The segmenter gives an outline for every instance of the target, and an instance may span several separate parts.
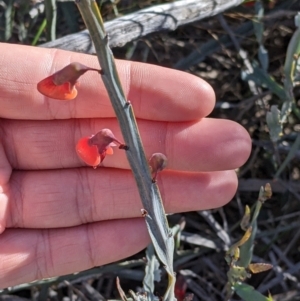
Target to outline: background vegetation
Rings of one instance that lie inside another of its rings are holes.
[[[297,63],[293,77],[293,111],[288,114],[284,124],[280,116],[272,129],[276,132],[276,124],[282,131],[282,135],[272,134],[267,124],[267,114],[274,104],[281,110],[285,100],[287,74],[285,72],[288,45],[297,28],[294,19],[300,8],[300,1],[293,0],[275,1],[254,6],[250,3],[241,5],[220,15],[180,27],[173,32],[158,32],[129,43],[122,47],[113,49],[116,58],[135,60],[183,70],[203,78],[212,85],[216,93],[217,103],[211,117],[232,119],[243,125],[251,135],[253,143],[252,154],[247,164],[237,171],[239,178],[239,189],[232,202],[220,209],[172,215],[169,219],[171,225],[186,225],[180,228],[174,266],[178,274],[177,296],[180,301],[185,293],[194,293],[194,300],[224,300],[226,293],[227,273],[229,268],[224,258],[229,246],[244,235],[238,224],[243,217],[246,204],[253,207],[257,199],[260,187],[270,182],[273,192],[272,198],[264,203],[258,218],[253,261],[273,264],[273,269],[253,276],[247,282],[265,295],[272,294],[274,301],[300,300],[300,172],[299,168],[300,150],[300,116],[297,110],[299,96]],[[142,258],[146,255],[141,253],[124,262],[117,263],[78,274],[44,281],[36,284],[26,284],[2,292],[1,299],[14,298],[65,300],[102,300],[108,298],[119,298],[115,283],[116,276],[120,277],[122,286],[125,292],[131,289],[137,292],[142,286],[145,264]],[[57,23],[52,31],[49,17],[46,13],[44,1],[0,0],[0,40],[5,42],[38,45],[51,39],[61,37],[84,29],[84,25],[74,3],[67,1],[57,2]],[[99,1],[105,21],[148,7],[173,1],[129,0],[114,1]],[[155,292],[160,295],[162,283],[157,284]],[[241,300],[235,295],[232,300]]]

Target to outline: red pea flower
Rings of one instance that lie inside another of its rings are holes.
[[[160,153],[153,153],[149,160],[149,164],[152,176],[152,182],[155,183],[158,172],[162,171],[167,165],[167,158],[164,154]]]
[[[76,147],[76,151],[81,160],[85,162],[88,165],[92,166],[93,168],[97,168],[104,159],[106,155],[112,155],[113,151],[112,146],[116,146],[115,143],[119,144],[119,148],[126,149],[125,145],[121,143],[118,139],[116,139],[111,130],[107,129],[103,129],[96,134],[89,137],[84,137],[80,139],[77,143]]]
[[[78,78],[86,72],[89,71],[94,71],[101,72],[101,70],[96,69],[88,67],[82,64],[77,62],[73,62],[50,76],[42,80],[37,84],[37,88],[40,93],[51,98],[62,100],[70,100],[74,99],[77,95],[77,91],[76,87],[78,84]]]

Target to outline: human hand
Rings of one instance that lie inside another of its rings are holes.
[[[149,239],[144,220],[141,216],[142,205],[124,151],[116,149],[113,156],[107,156],[102,166],[95,170],[87,166],[76,156],[75,145],[79,138],[93,134],[104,128],[110,128],[118,139],[122,140],[118,124],[101,79],[97,73],[89,72],[80,78],[77,98],[69,102],[50,99],[40,94],[36,89],[37,82],[72,62],[77,61],[91,67],[98,67],[96,57],[75,53],[16,45],[2,44],[0,50],[1,63],[0,86],[1,130],[0,159],[0,229],[0,282],[2,288],[43,278],[66,274],[105,264],[130,256],[147,246]],[[245,162],[249,155],[251,142],[247,133],[240,125],[228,120],[205,118],[213,108],[215,99],[212,88],[204,81],[196,77],[182,72],[146,64],[117,61],[120,77],[126,94],[134,108],[147,157],[156,152],[163,152],[168,158],[168,168],[157,177],[166,211],[170,213],[208,209],[222,206],[232,198],[236,190],[237,180],[234,170]]]

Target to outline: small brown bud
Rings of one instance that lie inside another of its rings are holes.
[[[155,153],[150,157],[149,162],[150,167],[152,176],[152,182],[155,183],[158,172],[162,171],[167,165],[167,158],[164,154],[160,153]]]
[[[147,210],[143,209],[141,209],[142,217],[146,217],[148,214]]]

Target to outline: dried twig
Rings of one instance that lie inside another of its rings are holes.
[[[191,23],[220,13],[243,2],[243,0],[217,0],[213,1],[209,0],[183,0],[165,4],[150,7],[105,23],[105,30],[109,37],[109,47],[119,47],[124,45],[129,42],[145,36],[151,33],[167,30],[174,30],[179,26]],[[40,45],[41,47],[56,48],[86,53],[96,53],[87,30],[85,30],[78,33],[69,35],[51,42]]]

